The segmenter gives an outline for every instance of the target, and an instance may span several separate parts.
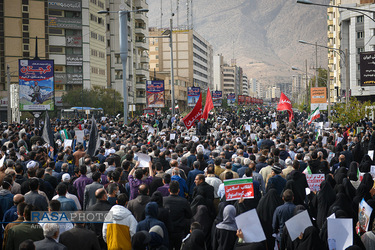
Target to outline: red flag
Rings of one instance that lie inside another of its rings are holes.
[[[288,112],[289,116],[289,122],[291,122],[294,116],[293,113],[292,106],[291,102],[285,94],[281,92],[280,100],[277,107],[277,110],[282,111],[282,110],[286,110]]]
[[[202,115],[202,94],[200,94],[198,101],[192,111],[186,116],[182,119],[184,123],[188,130],[189,129],[193,126],[193,125],[196,120],[200,120],[200,119]]]
[[[204,109],[202,116],[203,119],[207,120],[208,116],[208,114],[214,107],[211,94],[210,90],[208,87],[206,101]]]

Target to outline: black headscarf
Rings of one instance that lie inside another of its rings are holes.
[[[349,179],[345,178],[343,181],[342,185],[343,185],[345,192],[349,199],[351,200],[355,197],[356,193],[356,190],[351,183]]]
[[[353,209],[352,203],[349,199],[345,193],[341,192],[336,195],[336,199],[334,203],[330,207],[327,215],[329,216],[330,215],[335,211],[333,210],[341,210],[345,211],[346,214],[350,216],[349,217],[353,218],[355,217],[355,213]]]
[[[321,183],[320,190],[317,195],[318,208],[317,211],[317,224],[320,229],[323,225],[323,224],[326,219],[329,208],[334,202],[336,200],[336,196],[335,192],[330,184],[327,180],[326,180]]]
[[[347,174],[349,179],[349,180],[356,181],[358,180],[358,175],[357,177],[358,171],[358,163],[356,161],[352,161],[350,164],[349,169]]]
[[[191,250],[189,249],[196,250],[204,250],[206,249],[205,244],[205,236],[203,231],[199,229],[194,229],[196,230],[193,230],[189,238],[185,241],[184,246],[182,249],[183,250]]]
[[[372,163],[372,161],[369,155],[365,155],[362,160],[359,166],[360,173],[361,172],[370,172],[371,167]]]
[[[319,230],[313,226],[311,226],[306,228],[303,234],[303,237],[296,248],[296,250],[307,250],[324,249],[324,244],[322,240],[320,239],[319,234]]]
[[[273,249],[272,245],[273,246],[275,242],[274,238],[272,236],[273,229],[272,228],[272,224],[273,214],[277,207],[283,204],[283,200],[281,198],[278,194],[277,190],[273,188],[271,188],[260,200],[257,208],[257,212],[264,231],[265,235],[267,239],[267,244],[269,247],[269,249]]]
[[[210,240],[211,239],[210,234],[212,228],[213,220],[210,216],[208,216],[209,211],[205,205],[199,205],[197,208],[196,214],[193,217],[193,222],[197,222],[200,223],[201,227],[201,229],[204,233],[206,240]]]

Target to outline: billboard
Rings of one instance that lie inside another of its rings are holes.
[[[54,111],[54,60],[27,60],[19,59],[19,105],[20,111],[34,111],[47,110]]]
[[[152,108],[163,108],[164,106],[164,81],[152,81],[148,80],[146,84],[146,91],[147,107]]]
[[[215,107],[221,107],[222,105],[222,91],[212,91],[212,98],[214,106]]]
[[[233,106],[235,105],[236,97],[235,93],[231,93],[227,94],[227,102],[228,106]]]
[[[364,52],[360,53],[360,82],[361,86],[375,86],[375,71],[374,67],[375,61],[375,52],[373,51],[371,52]]]
[[[190,107],[194,107],[198,100],[200,95],[200,87],[188,87],[188,106]]]
[[[245,96],[243,95],[238,95],[238,105],[244,105],[246,100]]]
[[[48,0],[48,7],[51,9],[65,10],[72,11],[81,11],[81,1],[77,1],[59,0]]]
[[[245,96],[246,100],[245,98],[246,102],[245,100],[247,106],[248,105],[251,103],[251,97],[249,96]]]
[[[311,90],[311,110],[315,110],[319,105],[319,110],[327,110],[327,92],[326,94],[327,88],[325,87],[312,87]]]

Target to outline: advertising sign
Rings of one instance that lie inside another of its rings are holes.
[[[82,84],[83,80],[83,74],[81,73],[77,73],[73,74],[67,74],[67,83],[70,84]]]
[[[48,3],[48,7],[51,9],[65,10],[74,11],[81,11],[81,1],[77,1],[59,0],[49,0]]]
[[[374,67],[375,61],[375,51],[370,51],[372,52],[364,52],[360,53],[359,58],[360,56],[360,82],[361,86],[374,86],[375,84],[375,71]]]
[[[67,34],[66,39],[66,46],[69,47],[81,47],[82,45],[82,36],[78,35],[74,35],[68,36]]]
[[[200,94],[200,87],[188,87],[188,106],[190,107],[194,107],[196,104],[199,98]]]
[[[315,110],[319,105],[319,110],[327,110],[327,88],[325,87],[312,87],[311,90],[311,110]]]
[[[83,64],[83,56],[81,55],[68,55],[70,56],[66,56],[66,65],[73,66],[82,66]]]
[[[24,60],[20,59],[19,62],[19,107],[20,111],[34,111],[47,110],[54,111],[54,60]]]
[[[241,198],[245,198],[246,199],[250,198],[254,198],[254,195],[253,182],[252,178],[240,178],[236,179],[224,180],[224,187],[225,191],[226,201],[237,200]]]
[[[214,106],[215,107],[220,107],[222,104],[222,91],[212,91],[212,98]]]
[[[235,105],[236,97],[235,93],[231,93],[227,94],[227,102],[228,106],[233,106]]]
[[[57,17],[49,16],[48,19],[48,26],[51,27],[56,28],[75,29],[81,29],[82,27],[82,20],[79,18],[73,18]]]
[[[246,105],[249,105],[251,102],[251,97],[250,96],[246,96]]]
[[[311,191],[320,191],[320,186],[321,182],[325,180],[325,178],[324,174],[306,174],[306,176],[307,182]]]
[[[238,98],[238,105],[244,105],[245,103],[245,96],[243,95],[239,95]]]
[[[164,81],[152,81],[148,80],[146,84],[146,93],[147,103],[147,107],[152,108],[163,108],[164,106]]]

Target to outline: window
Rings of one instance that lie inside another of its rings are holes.
[[[63,16],[63,12],[60,10],[53,10],[49,9],[48,14],[51,16]]]
[[[357,70],[360,70],[360,64],[357,65]]]
[[[363,47],[359,47],[358,46],[357,51],[358,54],[364,51],[364,48]]]
[[[50,46],[49,48],[49,52],[52,53],[63,54],[64,50],[64,48],[62,47]]]
[[[54,68],[55,72],[65,72],[65,66],[61,65],[54,65]]]
[[[357,16],[356,21],[357,19],[357,23],[362,23],[363,22],[363,18],[365,17],[362,16]]]
[[[66,54],[69,55],[81,55],[82,53],[81,48],[73,48],[67,47],[66,50]]]
[[[362,31],[361,32],[357,32],[357,39],[362,39],[364,35]]]
[[[25,51],[29,51],[29,45],[28,44],[24,44],[23,47],[24,52]]]
[[[123,79],[123,77],[122,70],[115,70],[115,79]]]
[[[29,12],[29,6],[25,5],[23,5],[22,8],[22,12],[27,12],[25,13]]]
[[[25,32],[29,31],[29,26],[27,25],[23,25],[22,28],[23,31]]]
[[[63,29],[51,28],[49,28],[49,34],[60,35],[64,35]]]
[[[82,73],[82,66],[66,66],[66,72],[69,73]]]
[[[64,86],[66,85],[62,84],[55,84],[55,90],[60,90],[60,91],[64,90]]]

